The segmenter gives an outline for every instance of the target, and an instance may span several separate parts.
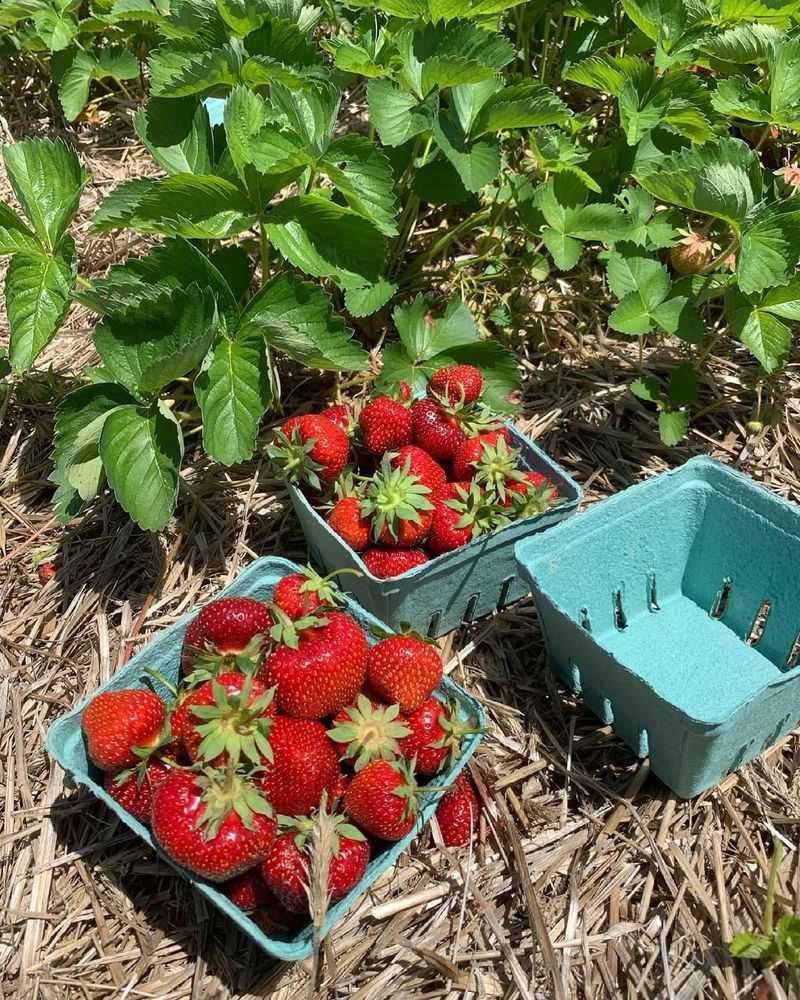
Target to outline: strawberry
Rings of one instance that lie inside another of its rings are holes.
[[[350,776],[340,772],[335,782],[328,789],[331,806],[334,811],[338,811],[342,803],[342,799],[351,780]]]
[[[411,400],[412,396],[412,389],[409,383],[405,381],[400,381],[398,388],[398,392],[400,399],[407,402]]]
[[[136,766],[116,773],[110,771],[104,772],[104,786],[109,795],[121,806],[143,823],[149,823],[151,814],[153,792],[158,785],[173,769],[156,754]]]
[[[214,882],[224,882],[259,864],[268,854],[275,837],[276,825],[271,808],[264,798],[242,775],[239,770],[229,766],[226,776],[211,769],[201,774],[176,769],[158,785],[153,796],[152,817],[153,834],[161,847],[174,862]]]
[[[247,912],[253,911],[258,907],[268,904],[273,898],[271,893],[261,875],[260,869],[256,867],[244,872],[220,887],[222,892],[240,909]]]
[[[411,767],[404,761],[375,760],[355,775],[348,786],[344,798],[345,810],[355,823],[366,832],[379,839],[390,841],[400,840],[413,829],[418,810],[417,792],[418,788]]]
[[[267,642],[267,636],[272,625],[272,618],[265,604],[249,597],[228,597],[209,602],[189,625],[185,634],[182,656],[182,667],[184,674],[198,670],[193,680],[206,679],[225,669],[252,670],[259,662]]]
[[[39,563],[37,567],[37,575],[40,583],[44,585],[56,576],[58,569],[56,562],[52,560],[46,560]]]
[[[230,758],[235,766],[243,756],[253,764],[260,765],[262,757],[270,755],[268,738],[274,719],[273,691],[249,674],[229,672],[203,683],[192,695],[185,726],[181,724],[182,742],[191,760],[220,767]]]
[[[400,740],[409,737],[411,730],[398,719],[400,709],[398,705],[385,706],[372,702],[363,694],[359,694],[356,705],[343,709],[334,717],[332,728],[328,730],[328,736],[338,745],[341,758],[352,762],[355,770],[360,771],[369,762],[376,759],[394,759],[400,755]]]
[[[410,472],[411,457],[407,456],[402,468],[393,468],[391,459],[387,456],[374,476],[361,507],[362,516],[371,517],[373,540],[387,547],[416,548],[423,542],[430,528],[433,506],[429,498],[431,489]]]
[[[398,704],[405,714],[416,711],[440,683],[443,672],[441,656],[436,648],[415,634],[398,634],[389,636],[370,648],[368,661],[367,678],[370,690],[382,701],[388,704]]]
[[[287,831],[278,836],[266,860],[262,863],[260,871],[264,880],[281,904],[290,912],[307,914],[309,910],[307,887],[310,881],[310,840],[315,824],[313,817],[302,816],[298,817],[281,817],[281,829]],[[328,881],[328,894],[332,902],[341,899],[355,887],[364,875],[370,856],[370,847],[364,835],[343,816],[335,816],[332,822],[331,853]]]
[[[330,527],[356,552],[363,551],[369,544],[371,522],[368,517],[364,517],[361,510],[362,500],[354,495],[342,498],[334,504],[327,517],[327,521]]]
[[[319,805],[322,794],[335,786],[340,773],[336,748],[327,735],[324,727],[320,722],[279,715],[274,721],[270,734],[271,753],[263,763],[263,769],[254,779],[278,814],[299,815],[308,813]]]
[[[449,461],[460,443],[467,438],[457,418],[443,409],[436,401],[426,398],[415,402],[411,408],[413,436],[413,442],[427,452],[437,461]]]
[[[307,921],[307,914],[305,919],[300,915],[290,912],[278,902],[271,890],[267,890],[269,898],[266,903],[250,914],[250,918],[267,936],[285,939],[295,936]]]
[[[347,571],[341,570],[323,577],[310,567],[303,567],[299,572],[287,575],[278,582],[273,593],[273,601],[291,620],[298,620],[321,607],[331,607],[341,604],[344,600],[340,590],[334,581],[337,574]]]
[[[443,796],[436,810],[436,815],[444,843],[448,846],[463,846],[469,842],[477,828],[480,814],[480,806],[472,783],[466,775],[461,772],[456,779],[454,787]]]
[[[396,469],[404,468],[408,463],[408,470],[410,474],[416,476],[418,480],[433,492],[447,481],[446,471],[427,452],[415,445],[407,445],[400,449],[395,455],[391,456],[391,464]]]
[[[118,771],[138,763],[143,754],[136,751],[156,748],[163,740],[166,717],[166,707],[163,701],[151,691],[146,689],[128,689],[116,691],[108,691],[97,695],[82,713],[81,725],[86,741],[89,756],[98,768],[108,771]]]
[[[510,522],[509,514],[499,503],[494,493],[483,489],[475,483],[452,483],[447,492],[441,491],[438,495],[427,544],[430,552],[437,555],[459,548],[480,535],[494,531]]]
[[[705,269],[714,259],[714,243],[707,237],[687,231],[683,238],[670,251],[670,263],[676,272],[683,275],[702,273]]]
[[[513,507],[515,517],[519,519],[543,513],[559,496],[557,488],[543,474],[533,471],[525,471],[523,479],[507,485],[507,495],[503,505]]]
[[[428,385],[427,392],[429,397],[441,399],[450,404],[465,403],[474,403],[479,397],[483,388],[483,377],[479,369],[469,364],[461,364],[448,366],[437,370],[432,376]]]
[[[296,717],[318,719],[332,714],[353,701],[364,683],[368,650],[367,641],[361,628],[350,616],[342,612],[333,611],[320,615],[312,615],[297,622],[283,621],[272,631],[278,645],[262,666],[259,676],[268,686],[277,685],[276,701],[279,711]]]
[[[410,410],[400,402],[387,396],[379,396],[369,401],[360,412],[359,425],[364,446],[374,455],[383,455],[386,451],[398,448],[411,443],[412,437],[412,420]]]
[[[454,453],[452,461],[452,480],[461,481],[472,479],[480,462],[486,459],[488,449],[493,446],[497,448],[503,447],[498,443],[502,440],[506,447],[502,454],[506,456],[510,455],[508,448],[511,440],[508,428],[501,428],[486,432],[467,439],[461,443]]]
[[[342,428],[322,415],[309,414],[289,420],[277,431],[272,443],[267,448],[268,455],[276,461],[289,481],[295,483],[307,483],[318,491],[327,483],[331,483],[337,479],[347,464],[350,452],[349,438]]]
[[[409,761],[416,760],[416,773],[423,775],[435,775],[447,760],[454,761],[461,749],[464,736],[477,732],[473,720],[462,722],[458,719],[457,706],[453,703],[445,705],[432,695],[415,711],[407,715],[401,715],[400,719],[409,730],[409,735],[399,741],[400,750],[404,758]]]
[[[344,404],[336,404],[328,407],[322,415],[327,419],[335,424],[349,436],[352,432],[353,428],[353,412],[351,406]]]
[[[425,552],[420,549],[392,549],[370,548],[363,553],[362,559],[367,569],[371,575],[379,579],[385,579],[399,576],[429,561]]]

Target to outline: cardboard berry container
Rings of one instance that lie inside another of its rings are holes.
[[[514,546],[519,541],[558,524],[576,512],[582,497],[582,491],[563,469],[511,424],[506,422],[512,437],[512,445],[521,450],[521,464],[524,469],[541,472],[558,488],[559,502],[543,513],[516,521],[499,531],[477,538],[461,548],[439,556],[397,577],[381,580],[370,573],[360,556],[333,530],[300,490],[289,484],[290,498],[302,526],[312,561],[327,572],[347,568],[357,570],[362,576],[348,574],[341,577],[339,585],[365,608],[395,629],[407,624],[424,636],[439,637],[466,622],[473,621],[526,596],[531,591],[527,581],[520,575],[514,556]]]
[[[310,923],[293,936],[277,937],[267,935],[213,884],[176,865],[161,850],[148,829],[110,797],[102,786],[102,774],[88,759],[80,724],[82,713],[91,699],[101,691],[148,687],[167,700],[170,693],[144,672],[146,667],[152,668],[173,684],[179,679],[181,649],[186,628],[198,612],[198,608],[161,632],[107,682],[50,727],[47,738],[48,752],[77,783],[85,786],[170,865],[175,868],[205,897],[227,916],[266,953],[280,960],[293,961],[307,957],[313,951]],[[423,796],[423,804],[415,826],[409,834],[396,843],[389,843],[373,856],[361,881],[347,896],[330,907],[323,931],[325,937],[353,905],[400,856],[429,821],[443,793],[439,791]],[[275,585],[281,577],[298,569],[295,564],[283,559],[267,557],[257,560],[216,596],[248,596],[260,599],[270,598]],[[442,699],[454,699],[461,719],[475,718],[479,728],[485,727],[486,719],[482,705],[446,676],[435,693]],[[473,754],[481,738],[481,733],[465,736],[461,754],[451,768],[431,780],[438,788],[451,784]],[[345,609],[366,630],[371,645],[378,640],[370,632],[374,628],[385,630],[387,626],[349,600]]]
[[[742,474],[702,456],[599,503],[535,543],[523,542],[516,548],[521,570],[532,585],[553,670],[641,757],[649,756],[652,770],[681,797],[689,798],[712,786],[781,739],[800,722],[800,508],[778,498]]]

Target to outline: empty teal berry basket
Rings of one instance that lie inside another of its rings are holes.
[[[80,725],[81,714],[90,700],[101,691],[149,687],[166,699],[170,694],[144,671],[149,667],[171,682],[178,681],[184,631],[197,612],[191,612],[159,634],[105,684],[51,727],[47,739],[49,753],[76,782],[85,786],[151,847],[182,874],[186,879],[268,954],[285,961],[294,961],[308,956],[312,949],[310,924],[291,937],[281,938],[267,935],[212,884],[175,865],[160,851],[148,828],[119,806],[102,787],[102,774],[88,760]],[[346,897],[330,907],[322,936],[326,936],[347,911],[400,856],[428,822],[443,792],[439,791],[423,796],[424,803],[414,829],[400,841],[387,845],[374,855],[362,880]],[[294,563],[278,558],[261,558],[240,574],[235,581],[216,596],[245,595],[260,599],[269,599],[277,580],[298,568]],[[480,704],[446,676],[436,694],[443,700],[454,699],[461,719],[474,718],[479,729],[485,726],[485,714]],[[451,784],[472,755],[481,739],[480,732],[465,737],[461,754],[447,772],[436,776],[435,783],[438,788]],[[348,602],[347,610],[366,630],[374,644],[373,628],[385,630],[386,626],[352,602]]]
[[[524,541],[516,548],[520,567],[532,585],[552,668],[641,757],[649,756],[652,770],[681,797],[690,797],[714,785],[780,739],[800,722],[800,509],[775,496],[745,476],[703,456],[624,491],[537,540]]]
[[[522,519],[495,533],[483,536],[456,550],[437,557],[397,577],[381,580],[370,573],[360,556],[332,530],[299,489],[289,486],[290,496],[304,533],[312,561],[329,572],[346,568],[358,570],[361,576],[344,575],[339,582],[362,606],[395,629],[407,624],[425,636],[438,637],[465,623],[477,619],[526,596],[530,589],[526,581],[520,576],[514,556],[514,545],[521,539],[549,528],[576,513],[583,492],[566,472],[509,423],[514,447],[521,449],[521,462],[524,468],[542,473],[558,488],[559,502],[542,514]]]

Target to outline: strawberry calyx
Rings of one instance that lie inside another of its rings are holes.
[[[345,600],[343,595],[336,581],[337,577],[344,574],[359,576],[363,575],[360,571],[354,568],[343,568],[322,576],[310,566],[300,567],[298,572],[307,578],[298,590],[302,594],[316,594],[321,605],[333,608],[343,605]]]
[[[132,776],[136,776],[137,787],[141,787],[147,775],[147,764],[154,756],[170,767],[181,768],[181,765],[162,752],[173,740],[169,717],[167,719],[157,741],[151,745],[143,746],[135,746],[130,749],[139,759],[138,763],[134,764],[115,775],[114,780],[115,784],[122,785]]]
[[[502,507],[493,491],[483,489],[474,482],[467,491],[463,486],[456,486],[456,497],[446,501],[445,505],[461,515],[454,527],[459,530],[471,528],[473,537],[492,532],[510,523],[508,512]]]
[[[292,649],[298,649],[301,636],[303,632],[314,628],[318,628],[329,624],[329,620],[323,613],[322,607],[297,620],[293,620],[277,605],[270,603],[269,607],[275,621],[270,631],[270,636],[275,644],[283,644]]]
[[[311,437],[304,441],[300,429],[294,426],[289,435],[279,429],[266,449],[269,457],[279,464],[285,477],[294,484],[307,483],[317,490],[323,489],[318,473],[326,467],[312,458],[311,454],[317,443],[317,438]]]
[[[513,491],[510,495],[515,519],[520,519],[544,513],[553,503],[558,496],[558,492],[555,486],[547,479],[537,485],[532,483],[527,491],[523,492]]]
[[[196,819],[196,828],[201,831],[205,840],[212,840],[217,836],[224,821],[234,811],[246,829],[251,831],[256,828],[253,821],[255,813],[270,817],[273,813],[272,806],[247,777],[243,768],[234,766],[230,760],[224,771],[206,766],[197,774],[196,783],[202,790],[203,810]]]
[[[474,476],[474,481],[492,490],[499,496],[501,500],[505,500],[507,494],[506,485],[510,482],[519,482],[525,480],[525,472],[519,468],[520,449],[510,448],[503,436],[498,436],[495,441],[482,440],[482,456],[475,465],[476,472]]]
[[[410,521],[415,524],[421,524],[420,511],[432,511],[434,506],[429,497],[431,490],[410,472],[410,458],[401,467],[395,468],[388,457],[384,456],[379,470],[373,478],[366,496],[361,505],[362,516],[373,518],[373,538],[378,541],[386,528],[395,540],[398,536],[398,522],[403,521]]]
[[[400,705],[385,706],[374,704],[363,694],[359,694],[356,705],[345,709],[343,713],[350,719],[345,722],[340,722],[326,733],[336,743],[347,744],[343,756],[354,761],[354,770],[358,772],[375,759],[393,760],[400,756],[399,740],[409,735],[411,730],[399,719]]]
[[[402,759],[389,762],[389,766],[393,768],[403,780],[403,783],[396,786],[391,790],[393,794],[406,800],[403,812],[403,819],[416,815],[419,810],[419,793],[432,790],[429,785],[421,789],[415,778],[416,762],[416,756],[409,761]]]
[[[253,677],[247,673],[239,693],[229,693],[222,684],[212,680],[213,705],[191,705],[190,712],[203,723],[195,727],[202,740],[197,751],[200,758],[211,762],[224,752],[235,767],[243,756],[254,765],[260,765],[263,759],[273,760],[272,748],[267,738],[274,719],[265,714],[272,702],[276,690],[274,686],[251,702]]]
[[[468,718],[462,721],[458,716],[458,704],[452,698],[448,703],[445,711],[440,714],[438,721],[439,726],[444,732],[443,736],[430,746],[435,749],[448,748],[448,756],[444,759],[450,764],[454,763],[461,751],[464,737],[485,732],[485,728],[477,727],[475,718]]]
[[[256,674],[266,655],[267,636],[255,633],[243,649],[237,652],[224,651],[209,643],[202,647],[186,646],[186,651],[191,655],[193,670],[183,678],[183,684],[187,687],[194,687],[229,671],[237,671],[248,674]]]
[[[330,842],[333,856],[339,856],[341,845],[341,838],[345,838],[364,842],[366,838],[362,831],[349,821],[347,817],[341,814],[330,815],[327,811],[327,794],[323,793],[320,808],[316,810],[309,816],[293,816],[278,815],[278,824],[281,831],[287,833],[294,831],[294,842],[299,851],[307,851],[307,844],[313,833],[321,814],[325,813],[329,823]]]

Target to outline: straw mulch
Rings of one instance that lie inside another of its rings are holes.
[[[731,934],[760,924],[773,845],[785,848],[776,886],[778,911],[800,910],[798,743],[795,735],[716,789],[691,802],[677,801],[622,744],[549,675],[533,605],[527,601],[443,640],[448,668],[456,679],[484,700],[493,725],[472,766],[486,808],[479,838],[472,851],[440,850],[435,824],[329,939],[321,990],[334,998],[649,997],[679,998],[752,996],[760,976],[753,966],[727,957]],[[92,358],[89,316],[77,308],[40,368],[52,362],[52,374],[11,399],[0,420],[0,784],[3,794],[0,846],[0,996],[49,1000],[124,998],[295,998],[308,991],[308,966],[271,964],[95,800],[69,784],[48,758],[43,741],[53,720],[104,681],[154,634],[213,593],[256,557],[271,553],[303,558],[303,543],[283,492],[260,461],[228,471],[200,459],[185,471],[179,519],[159,538],[139,532],[109,499],[68,530],[53,523],[47,481],[52,434],[50,395],[63,391],[71,370]],[[625,390],[624,379],[638,361],[632,347],[605,339],[594,312],[572,311],[570,284],[561,279],[535,291],[531,332],[561,324],[547,351],[534,352],[532,337],[518,341],[525,386],[520,425],[584,485],[590,503],[702,451],[743,469],[782,495],[800,501],[798,363],[763,402],[778,418],[761,436],[746,434],[753,398],[742,382],[751,370],[731,349],[713,359],[709,380],[715,402],[680,449],[661,446],[651,417]],[[78,137],[95,182],[86,193],[81,230],[98,200],[119,178],[150,169],[149,162],[112,123],[101,123]],[[52,130],[46,105],[10,97],[5,112],[14,135]],[[136,248],[123,240],[87,240],[80,234],[84,265],[98,273]],[[785,969],[767,975],[774,998],[792,995]],[[59,573],[43,586],[34,563],[51,553]],[[657,372],[661,361],[654,352],[647,362]]]

